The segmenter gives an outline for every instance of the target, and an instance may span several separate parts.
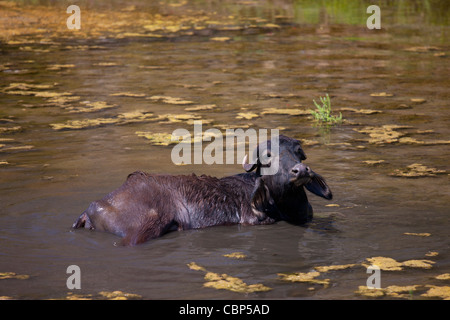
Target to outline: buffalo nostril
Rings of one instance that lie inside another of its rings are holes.
[[[299,172],[298,169],[294,169],[296,168],[292,169],[292,173],[297,174]]]

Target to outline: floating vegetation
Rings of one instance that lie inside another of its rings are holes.
[[[52,98],[64,96],[68,96],[72,95],[72,93],[66,92],[59,93],[55,92],[43,91],[37,91],[19,90],[12,90],[8,91],[5,91],[5,93],[13,95],[32,95],[37,97],[48,98]]]
[[[426,99],[422,98],[411,98],[410,101],[417,104],[421,104],[426,102]]]
[[[121,300],[138,299],[142,299],[142,296],[141,296],[137,294],[128,293],[120,291],[117,290],[112,292],[104,291],[99,292],[99,294],[109,300]]]
[[[117,116],[109,118],[101,118],[78,120],[70,120],[64,123],[49,124],[55,130],[74,130],[83,129],[102,126],[104,125],[113,124],[122,125],[131,123],[144,122],[152,120],[156,120],[152,112],[148,112],[135,111],[118,114]]]
[[[395,169],[393,173],[390,174],[391,176],[400,177],[414,178],[421,177],[433,177],[439,174],[444,174],[447,172],[444,170],[439,170],[434,168],[430,168],[424,165],[417,163],[415,163],[408,166],[404,169]]]
[[[118,122],[118,120],[114,118],[99,118],[95,119],[75,120],[70,120],[64,123],[49,124],[55,130],[75,130],[96,127],[101,126],[107,124],[114,124]]]
[[[338,109],[341,111],[348,111],[356,113],[369,115],[373,114],[382,113],[382,111],[369,109],[359,109],[348,107]]]
[[[176,140],[172,141],[172,135],[168,133],[155,133],[143,131],[136,131],[138,132],[134,132],[140,137],[143,137],[151,141],[149,142],[153,145],[162,146],[167,146],[171,144],[175,144],[179,143]]]
[[[404,235],[418,236],[421,237],[428,237],[432,235],[429,233],[415,233],[405,232]]]
[[[231,38],[229,37],[214,37],[209,39],[212,41],[223,42],[225,42],[231,40]]]
[[[407,144],[428,145],[426,146],[435,145],[441,145],[450,144],[450,140],[432,140],[424,141],[418,140],[414,138],[408,137],[402,137],[399,139],[399,143],[406,144]],[[422,132],[423,133],[428,133],[426,132]],[[418,132],[418,133],[422,133],[420,132]]]
[[[14,146],[7,146],[3,144],[0,144],[0,152],[6,152],[23,151],[28,151],[34,149],[34,146],[32,145]]]
[[[360,129],[356,128],[352,130],[369,135],[367,142],[378,145],[391,144],[395,143],[406,144],[429,145],[439,145],[450,144],[450,140],[435,140],[421,141],[414,138],[409,137],[405,137],[408,133],[396,131],[403,129],[409,129],[413,128],[409,126],[395,125],[384,125],[379,127],[369,126]],[[433,131],[426,130],[424,131],[417,131],[412,133],[421,134],[426,134],[433,133]]]
[[[439,275],[435,277],[436,279],[441,280],[450,280],[450,273],[444,273],[446,274]]]
[[[366,161],[361,161],[364,163],[368,165],[373,165],[371,166],[382,164],[386,163],[385,162],[385,160],[364,160]]]
[[[396,298],[410,298],[412,293],[416,291],[421,287],[418,285],[402,286],[398,286],[392,285],[394,286],[389,286],[385,288],[369,288],[366,286],[359,286],[358,290],[354,293],[368,297],[381,297],[386,296]]]
[[[319,284],[324,285],[325,288],[329,286],[330,282],[330,279],[316,279],[319,275],[320,277],[320,272],[314,271],[306,273],[294,273],[288,274],[282,273],[278,273],[279,278],[284,281],[297,282],[303,282],[315,284]]]
[[[0,127],[0,134],[5,133],[14,133],[22,130],[22,127],[20,126],[16,126],[12,127]]]
[[[372,144],[380,145],[394,143],[399,141],[400,137],[406,135],[397,131],[397,130],[402,129],[410,128],[409,126],[391,125],[384,125],[380,127],[376,127],[368,126],[361,129],[352,129],[358,132],[368,134],[370,138],[366,140]]]
[[[405,50],[405,51],[421,53],[426,53],[428,52],[441,50],[440,48],[433,46],[414,46],[416,47],[411,47],[403,49]]]
[[[47,70],[56,71],[58,71],[64,69],[73,68],[76,66],[73,64],[55,64],[53,65],[49,65],[51,66],[47,67]]]
[[[421,296],[425,297],[436,298],[441,298],[445,300],[450,300],[450,286],[438,286],[428,285],[425,287],[430,288],[427,292],[421,295]]]
[[[241,279],[224,274],[219,275],[219,274],[211,272],[207,272],[204,278],[207,282],[204,283],[204,287],[207,287],[217,289],[221,289],[228,290],[234,292],[242,293],[263,292],[272,290],[270,288],[261,284],[253,284],[249,285],[242,281]]]
[[[47,104],[49,105],[58,106],[66,109],[70,109],[71,108],[70,106],[66,106],[66,104],[72,103],[80,100],[82,98],[79,96],[66,96],[68,95],[64,96],[52,97],[47,100]]]
[[[259,116],[258,114],[251,112],[239,112],[236,117],[236,119],[241,119],[250,120],[254,118],[258,118]]]
[[[75,294],[71,292],[70,291],[64,299],[65,300],[131,300],[142,299],[142,296],[141,296],[137,294],[128,293],[117,290],[118,291],[107,292],[109,291],[102,291],[95,295],[93,294]]]
[[[382,92],[379,92],[377,93],[371,93],[370,96],[375,97],[391,97],[395,95],[391,93]]]
[[[85,106],[72,106],[66,107],[64,108],[70,112],[68,113],[87,113],[103,111],[103,110],[117,107],[117,105],[108,104],[107,102],[102,101],[92,102],[88,101],[84,101],[80,103],[84,105]]]
[[[439,255],[439,253],[435,251],[429,251],[429,252],[425,254],[425,256],[430,257],[434,257]]]
[[[215,109],[217,106],[214,104],[208,104],[204,105],[199,105],[194,107],[190,107],[183,109],[186,111],[203,111]]]
[[[9,279],[17,279],[22,280],[29,279],[30,276],[28,275],[21,275],[14,272],[0,272],[0,280]]]
[[[187,105],[195,103],[193,101],[185,100],[181,99],[181,98],[166,96],[152,96],[147,98],[148,99],[155,101],[160,101],[167,104],[183,105]]]
[[[311,114],[310,111],[306,110],[298,109],[290,109],[268,108],[264,108],[261,114],[263,115],[268,114],[291,115],[290,116],[310,115]]]
[[[404,269],[404,267],[430,269],[435,262],[430,260],[408,260],[403,262],[399,262],[394,259],[386,257],[373,257],[371,258],[367,258],[365,263],[362,264],[363,266],[368,267],[371,265],[379,266],[380,270],[389,271],[400,271]]]
[[[319,141],[315,140],[305,139],[300,140],[302,141],[302,145],[305,146],[311,146],[320,145],[321,143]]]
[[[92,294],[75,294],[71,292],[69,292],[65,298],[65,300],[92,300]]]
[[[257,93],[255,94],[259,96],[257,97],[261,97],[264,99],[270,98],[271,99],[287,99],[298,98],[302,97],[298,95],[293,93],[286,94],[278,93]]]
[[[234,252],[229,254],[225,254],[222,256],[235,259],[243,259],[247,257],[244,253],[240,252]]]
[[[201,117],[197,115],[189,113],[185,113],[187,114],[169,114],[159,115],[156,120],[161,122],[159,123],[163,123],[165,122],[161,120],[165,120],[166,123],[174,123],[185,122],[188,124],[193,124],[193,121],[201,119]],[[202,123],[205,124],[209,123],[209,120],[202,119]]]
[[[10,83],[8,86],[3,89],[3,91],[15,90],[24,91],[28,91],[33,89],[38,90],[50,89],[57,85],[57,83],[51,84],[39,84],[21,83]]]
[[[67,104],[77,101],[81,99],[79,96],[75,96],[69,92],[36,91],[39,90],[45,90],[54,88],[58,83],[48,84],[40,84],[18,83],[10,83],[7,87],[2,90],[5,94],[28,96],[32,96],[44,98],[48,101],[43,106],[57,106],[67,109],[71,112],[90,112],[88,110],[89,104],[91,104],[89,109],[93,110],[107,107],[104,105],[98,105],[102,102],[92,103],[88,101],[84,103],[87,104],[87,107],[78,107],[68,106]],[[42,106],[42,105],[23,105],[29,107]]]
[[[145,94],[141,94],[128,92],[120,92],[116,93],[110,94],[110,96],[127,97],[132,97],[143,98],[147,96]]]
[[[313,268],[319,272],[327,272],[331,271],[340,270],[351,268],[356,266],[360,266],[357,264],[347,264],[343,265],[339,265],[321,266],[315,267]]]
[[[226,274],[220,274],[207,271],[204,267],[200,266],[194,262],[192,262],[186,265],[192,270],[201,271],[206,273],[204,277],[206,282],[202,285],[205,287],[217,289],[221,289],[230,291],[235,292],[242,293],[263,292],[271,290],[271,288],[263,285],[264,284],[253,284],[249,285],[239,278],[230,276]]]
[[[92,65],[97,66],[103,66],[105,67],[118,66],[118,64],[114,62],[101,62],[99,63],[95,63]]]
[[[192,263],[188,263],[187,266],[192,270],[201,271],[205,271],[206,273],[206,269],[204,267],[200,266],[196,263],[194,262],[190,262]]]

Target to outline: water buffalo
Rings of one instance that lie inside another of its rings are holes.
[[[100,200],[92,202],[71,227],[107,231],[122,237],[122,245],[135,245],[160,236],[172,230],[181,230],[201,228],[218,225],[242,224],[247,225],[269,224],[282,220],[295,224],[304,224],[312,218],[313,211],[303,187],[311,192],[326,199],[332,199],[332,194],[324,179],[303,163],[306,158],[299,141],[280,134],[279,139],[279,153],[271,156],[269,139],[266,145],[266,157],[273,157],[270,161],[278,161],[279,168],[275,175],[261,175],[261,163],[258,158],[253,164],[247,164],[245,158],[243,165],[246,173],[220,178],[202,175],[166,175],[150,174],[139,171],[130,174],[124,184]],[[259,146],[256,151],[259,158]]]

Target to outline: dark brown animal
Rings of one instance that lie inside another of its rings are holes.
[[[124,184],[100,200],[92,202],[87,210],[83,212],[73,225],[73,228],[84,228],[110,232],[122,237],[122,245],[135,245],[160,236],[172,230],[181,230],[202,228],[219,225],[243,224],[248,225],[269,224],[282,220],[295,224],[304,224],[312,218],[313,211],[303,187],[315,194],[328,199],[332,199],[332,194],[324,179],[301,162],[306,158],[299,141],[285,136],[279,136],[279,154],[271,155],[269,140],[267,144],[266,156],[272,157],[271,161],[279,161],[279,169],[275,175],[261,175],[261,163],[258,158],[254,165],[243,163],[247,172],[219,179],[211,176],[182,175],[178,176],[149,174],[139,171],[130,174]],[[259,146],[256,151],[259,157]]]

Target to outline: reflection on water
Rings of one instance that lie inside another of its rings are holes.
[[[429,270],[412,268],[396,272],[382,271],[382,285],[445,285],[433,277],[450,272],[448,252],[449,146],[448,88],[449,84],[448,1],[380,1],[382,30],[367,30],[366,25],[368,1],[269,1],[172,1],[150,5],[140,1],[79,2],[84,20],[78,34],[65,29],[66,9],[49,1],[0,2],[4,34],[0,37],[0,150],[1,248],[0,271],[31,276],[27,279],[2,279],[0,295],[23,299],[67,298],[66,268],[74,263],[82,269],[82,293],[99,297],[99,292],[117,290],[141,295],[145,299],[243,298],[242,293],[203,287],[204,274],[189,269],[188,264],[194,262],[212,273],[231,275],[250,285],[263,284],[272,290],[246,294],[247,298],[362,298],[353,292],[366,283],[367,273],[362,264],[367,258],[381,256],[401,261],[426,258],[435,262]],[[170,159],[171,145],[164,145],[170,133],[178,127],[193,131],[193,119],[203,120],[204,131],[209,128],[278,128],[284,134],[301,139],[308,157],[307,163],[326,178],[335,195],[331,204],[309,194],[317,218],[304,228],[282,222],[275,225],[251,227],[235,226],[175,232],[135,248],[114,247],[117,237],[106,233],[70,230],[70,226],[87,205],[120,185],[129,173],[139,169],[154,173],[228,175],[242,172],[240,165],[197,165],[175,166]],[[329,287],[312,283],[291,283],[280,280],[278,273],[308,273],[316,266],[355,264],[360,266],[321,275],[332,283]],[[343,113],[344,123],[331,127],[319,127],[306,110],[328,92],[334,111]],[[223,255],[242,251],[245,259],[231,259]],[[423,289],[413,293],[412,298],[425,298]],[[407,233],[429,233],[428,238]],[[12,23],[27,20],[29,24]]]

